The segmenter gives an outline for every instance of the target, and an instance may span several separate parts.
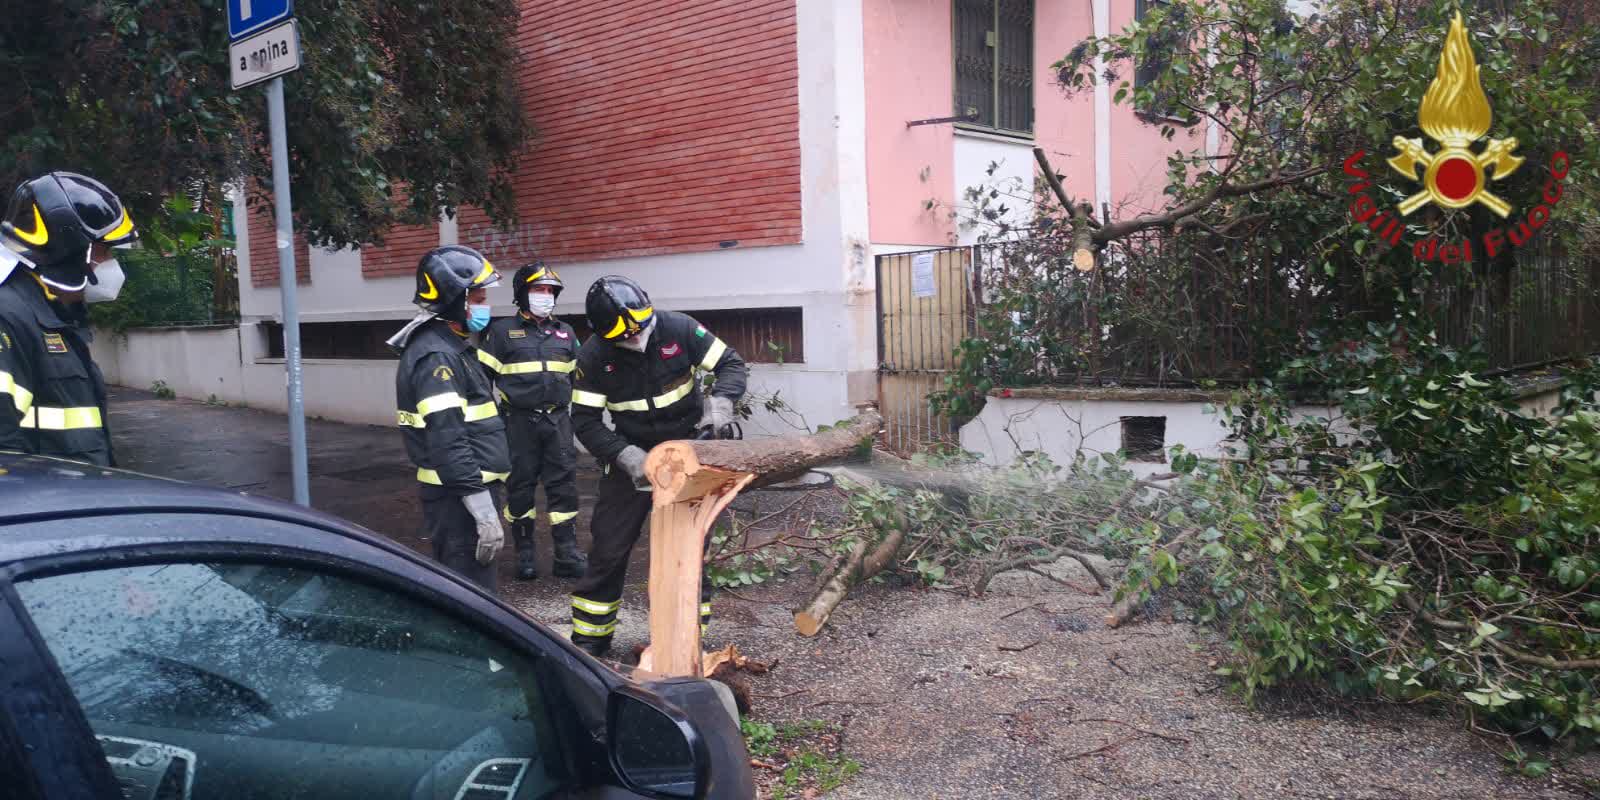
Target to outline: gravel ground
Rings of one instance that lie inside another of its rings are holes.
[[[1206,630],[1158,614],[1113,631],[1101,622],[1112,599],[1025,572],[997,577],[984,599],[883,583],[859,588],[840,606],[822,633],[810,640],[794,632],[791,610],[806,600],[813,580],[802,571],[785,581],[718,594],[707,649],[736,644],[743,654],[773,666],[769,674],[749,677],[757,720],[775,723],[821,720],[842,726],[841,753],[862,763],[860,775],[828,796],[845,800],[916,798],[1359,798],[1367,800],[1494,798],[1600,798],[1600,753],[1566,760],[1541,781],[1506,773],[1502,743],[1472,734],[1461,721],[1441,709],[1361,702],[1284,689],[1263,697],[1253,709],[1211,674],[1223,648]],[[646,642],[646,605],[642,580],[629,588],[614,653],[625,654]],[[567,629],[565,597],[519,599],[530,614],[553,627]],[[1092,590],[1093,579],[1071,560],[1045,569],[1059,579]],[[770,496],[749,508],[750,517],[774,512],[792,500]],[[794,510],[798,522],[820,512],[808,503]]]
[[[1590,755],[1565,764],[1541,781],[1506,774],[1496,746],[1469,733],[1461,722],[1440,711],[1276,694],[1252,709],[1220,685],[1210,670],[1218,645],[1189,624],[1150,620],[1112,631],[1100,621],[1110,597],[1085,595],[1025,574],[1003,576],[984,600],[907,588],[871,586],[846,600],[820,636],[807,640],[794,633],[789,610],[807,587],[802,579],[723,600],[708,645],[735,643],[748,655],[776,665],[768,675],[751,678],[758,719],[775,722],[822,719],[844,726],[843,753],[863,763],[862,773],[833,797],[887,800],[894,798],[1600,798],[1583,776],[1600,776],[1600,759]]]

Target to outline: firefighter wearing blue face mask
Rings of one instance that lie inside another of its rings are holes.
[[[429,252],[418,262],[414,301],[423,311],[388,342],[401,354],[396,377],[398,416],[408,455],[418,469],[425,524],[437,560],[492,591],[498,586],[493,562],[504,540],[495,493],[511,471],[505,426],[469,335],[487,327],[490,318],[487,289],[497,284],[500,276],[478,251],[462,246],[445,246]]]

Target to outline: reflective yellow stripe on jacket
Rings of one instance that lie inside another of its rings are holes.
[[[417,478],[420,482],[432,485],[444,485],[437,470],[419,468],[417,472]],[[509,477],[509,473],[482,471],[481,480],[485,483],[492,483],[505,480]]]
[[[573,404],[586,406],[596,408],[605,408],[607,404],[605,395],[598,393],[574,389],[571,400]]]
[[[104,427],[101,410],[97,407],[57,408],[41,406],[33,406],[24,413],[21,423],[22,427],[43,430],[67,430],[96,429]]]
[[[694,391],[694,381],[688,379],[677,388],[647,400],[643,399],[613,402],[605,401],[603,406],[612,411],[646,412],[653,408],[658,409],[665,408],[679,401]],[[576,392],[573,402],[577,402]]]
[[[467,401],[459,394],[451,392],[438,394],[420,400],[417,404],[417,413],[424,417],[434,413],[452,408],[465,408]]]
[[[727,349],[726,345],[719,339],[714,339],[704,358],[703,357],[698,366],[702,369],[709,371],[714,369]]]
[[[402,427],[421,429],[427,428],[425,418],[430,414],[453,408],[461,408],[466,421],[471,422],[492,418],[498,416],[498,410],[494,401],[468,406],[461,395],[454,393],[442,393],[424,399],[418,402],[418,411],[414,412],[399,410],[397,414],[398,424]]]
[[[566,374],[575,371],[575,362],[570,360],[562,361],[548,361],[502,362],[492,355],[481,350],[477,352],[479,361],[501,375],[510,375],[549,372]]]
[[[12,375],[8,372],[0,371],[0,394],[9,394],[16,409],[20,412],[26,413],[31,407],[33,402],[33,393],[27,388],[16,383]]]
[[[575,366],[575,362],[569,361],[530,361],[528,362],[515,362],[506,364],[499,370],[502,375],[524,374],[544,372],[563,373],[571,373]]]

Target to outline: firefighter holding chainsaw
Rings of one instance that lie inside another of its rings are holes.
[[[734,436],[734,403],[745,394],[748,368],[738,354],[692,318],[680,313],[654,309],[646,292],[629,278],[607,275],[591,285],[586,298],[586,314],[593,333],[578,352],[572,396],[572,418],[577,437],[604,468],[592,521],[588,570],[573,590],[573,643],[593,655],[602,657],[610,648],[621,603],[629,557],[652,507],[650,487],[643,474],[646,452],[663,441]],[[713,372],[715,379],[707,398],[698,390],[695,369]],[[710,603],[702,594],[701,626],[709,621]],[[609,410],[615,430],[604,425],[603,413]]]
[[[503,519],[511,525],[519,581],[537,578],[534,541],[536,488],[543,483],[554,553],[552,571],[558,577],[577,578],[584,575],[587,561],[576,542],[575,521],[579,511],[576,484],[576,457],[569,406],[578,344],[573,328],[553,316],[554,306],[565,284],[554,270],[538,262],[521,267],[513,278],[513,299],[519,310],[514,316],[495,320],[483,335],[478,357],[496,383],[496,392],[506,424],[512,467]]]

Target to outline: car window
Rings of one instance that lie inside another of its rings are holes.
[[[563,769],[548,705],[532,660],[411,596],[317,570],[272,564],[171,563],[80,572],[19,582],[17,591],[81,704],[130,800],[313,798],[320,800],[521,800],[555,795]]]

